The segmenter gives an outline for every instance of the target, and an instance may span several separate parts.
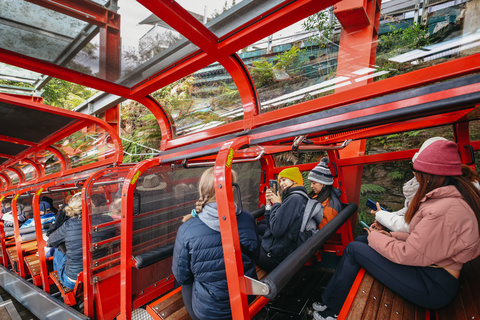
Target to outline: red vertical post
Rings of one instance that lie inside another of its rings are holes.
[[[462,161],[463,164],[471,163],[473,159],[472,158],[471,149],[469,148],[471,141],[470,142],[469,125],[466,123],[456,123],[453,128],[454,130],[456,142],[457,142]],[[471,167],[475,170],[475,164],[472,164]]]
[[[214,173],[215,177],[215,194],[217,202],[223,251],[227,278],[232,315],[232,319],[248,319],[250,315],[246,291],[244,274],[240,244],[234,204],[234,199],[232,190],[231,167],[235,151],[242,146],[249,144],[249,138],[244,136],[228,142],[223,145],[217,156]]]
[[[372,68],[371,74],[374,68],[376,52],[376,41],[378,37],[378,29],[380,14],[381,0],[345,0],[335,5],[334,12],[342,26],[338,56],[337,71],[337,76],[342,76],[351,77],[353,72],[365,68]],[[346,198],[348,202],[353,202],[358,203],[360,196],[360,190],[362,177],[363,165],[344,168],[339,168],[342,172],[344,177],[349,177],[349,183],[345,184]],[[366,139],[351,142],[345,149],[339,151],[339,156],[341,159],[365,155]],[[360,82],[352,82],[348,89],[355,87],[364,85],[372,81],[372,79],[368,79]],[[346,88],[337,88],[336,92],[346,91]],[[352,221],[353,230],[355,230],[356,221]]]
[[[46,246],[46,242],[43,238],[42,228],[41,221],[39,204],[41,195],[43,190],[42,186],[35,194],[32,199],[33,215],[34,215],[35,229],[39,259],[40,263],[40,271],[42,283],[43,288],[45,292],[50,293],[49,277],[46,260],[44,247]]]

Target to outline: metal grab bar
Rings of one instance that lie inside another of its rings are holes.
[[[215,163],[215,161],[198,162],[194,163],[188,164],[188,159],[183,159],[182,164],[184,168],[188,168],[206,166],[213,166]],[[231,161],[234,163],[241,163],[257,161],[266,153],[262,147],[262,150],[257,157],[253,158],[243,159],[238,159]]]
[[[345,140],[342,144],[338,146],[334,146],[312,145],[299,145],[301,144],[296,142],[300,140],[297,140],[297,138],[292,146],[292,150],[295,151],[307,151],[328,150],[340,150],[345,148],[352,141],[354,141],[351,139]]]
[[[347,207],[343,209],[340,213],[292,253],[273,270],[267,277],[260,281],[245,276],[246,290],[248,294],[259,295],[263,295],[268,299],[273,299],[285,286],[290,280],[303,266],[325,243],[357,210],[358,206],[354,203],[350,203]]]

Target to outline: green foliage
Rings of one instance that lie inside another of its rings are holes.
[[[361,193],[362,195],[368,193],[382,193],[386,191],[387,190],[383,187],[379,185],[373,184],[362,184],[361,187]]]
[[[298,58],[301,51],[298,47],[292,46],[291,49],[284,52],[276,57],[277,59],[277,63],[275,64],[275,68],[280,69],[286,69],[290,67],[293,63],[297,61]]]
[[[84,86],[59,79],[53,78],[47,84],[44,89],[42,96],[45,100],[45,103],[49,105],[65,109],[71,110],[95,94],[98,90],[93,90]]]
[[[262,87],[270,84],[274,82],[273,64],[266,59],[262,57],[261,59],[253,62],[253,69],[250,70],[250,73],[254,82],[257,87]]]
[[[416,23],[406,28],[402,29],[397,28],[394,24],[390,24],[392,31],[380,37],[377,46],[377,51],[380,53],[388,53],[388,56],[398,55],[402,51],[408,51],[425,46],[429,44],[428,31],[428,26],[423,26],[417,23]]]
[[[392,180],[404,180],[404,176],[405,176],[404,172],[400,171],[391,171],[393,172],[389,172],[388,175]]]
[[[334,25],[329,20],[329,11],[325,10],[312,15],[307,18],[302,24],[302,28],[306,31],[313,32],[317,31],[316,35],[310,38],[312,42],[317,44],[321,47],[324,47],[333,40],[334,29]]]

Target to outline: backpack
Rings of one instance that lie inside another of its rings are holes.
[[[318,227],[323,218],[323,205],[315,199],[311,199],[305,192],[297,190],[292,192],[294,194],[299,194],[303,196],[307,199],[307,203],[304,211],[301,225],[299,234],[297,240],[297,247],[302,244],[315,233],[319,230]]]

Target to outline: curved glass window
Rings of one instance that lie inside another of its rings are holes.
[[[9,177],[12,184],[13,185],[17,185],[19,182],[19,177],[17,173],[12,170],[9,170],[7,167],[7,170],[5,170],[6,173]]]
[[[480,140],[480,120],[469,121],[469,127],[470,139],[471,141],[475,141]]]
[[[6,179],[2,176],[0,174],[0,180],[1,184],[0,182],[0,187],[6,188],[8,185]]]
[[[410,131],[375,137],[367,139],[366,151],[365,154],[367,155],[384,153],[398,151],[420,148],[424,141],[433,137],[443,137],[449,140],[453,141],[454,137],[451,125],[445,125],[447,126],[442,126]]]
[[[54,146],[62,152],[70,161],[71,168],[75,168],[109,158],[115,154],[115,150],[114,145],[109,135],[101,128],[94,124],[92,124],[55,143]]]
[[[376,49],[375,64],[355,66],[354,47],[344,51],[346,56],[339,57],[340,24],[329,10],[318,13],[299,23],[295,24],[243,49],[239,55],[249,70],[257,90],[263,112],[282,108],[334,93],[339,87],[343,90],[450,61],[480,52],[480,29],[476,19],[477,13],[474,2],[468,1],[461,3],[451,2],[430,6],[419,10],[416,22],[415,1],[404,1],[400,9],[392,2],[382,3],[382,16],[378,32],[378,40],[364,47]],[[337,73],[338,60],[349,61],[349,68]],[[423,11],[428,12],[428,16],[422,18]],[[320,36],[319,30],[323,30]]]
[[[33,180],[35,180],[37,177],[37,172],[34,167],[30,164],[25,162],[21,162],[19,163],[14,165],[16,168],[24,173],[26,182]]]
[[[208,66],[151,94],[168,113],[173,120],[175,129],[175,137],[177,137],[215,127],[238,120],[243,119],[243,108],[238,90],[230,75],[223,66],[217,62]]]
[[[45,150],[42,151],[37,153],[33,156],[30,157],[31,160],[38,164],[43,166],[45,171],[45,176],[52,174],[57,173],[61,171],[61,165],[60,161],[56,156],[56,155],[49,151]]]

